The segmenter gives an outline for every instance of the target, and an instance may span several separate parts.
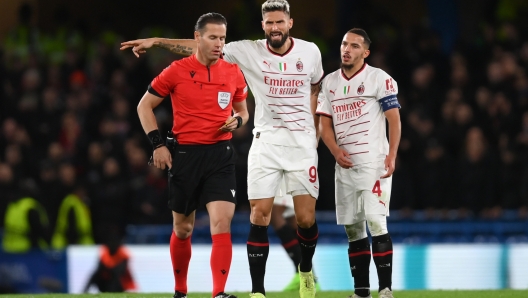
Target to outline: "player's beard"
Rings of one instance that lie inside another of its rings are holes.
[[[282,33],[282,39],[278,41],[274,40],[271,39],[271,34],[265,34],[267,41],[271,48],[278,49],[282,47],[285,43],[289,37],[289,32],[285,32],[287,33]]]
[[[350,71],[354,66],[354,64],[353,63],[345,64],[342,62],[341,63],[341,69],[343,70]]]

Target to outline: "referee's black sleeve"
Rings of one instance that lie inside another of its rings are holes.
[[[149,84],[148,87],[147,91],[152,94],[158,97],[162,98],[166,97],[161,95],[150,85],[152,84]]]

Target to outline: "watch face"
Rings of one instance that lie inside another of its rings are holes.
[[[153,142],[156,143],[161,141],[160,136],[159,135],[155,135],[153,138]]]

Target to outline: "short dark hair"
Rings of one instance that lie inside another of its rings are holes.
[[[203,33],[206,25],[209,24],[214,24],[223,25],[227,26],[227,22],[226,18],[222,15],[218,13],[213,12],[209,12],[199,17],[196,23],[195,27],[195,31],[199,31],[202,35]]]
[[[290,8],[289,3],[285,0],[268,0],[262,4],[262,15],[263,15],[268,12],[277,11],[281,11],[290,16]]]
[[[365,44],[367,49],[370,47],[371,43],[371,41],[368,35],[365,30],[364,30],[360,28],[352,28],[354,29],[350,29],[347,33],[351,33],[359,35],[363,37],[364,38],[364,42]]]

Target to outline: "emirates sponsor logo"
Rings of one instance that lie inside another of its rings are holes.
[[[283,78],[278,79],[274,79],[267,76],[264,76],[264,83],[271,86],[288,87],[299,87],[304,85],[304,81],[303,80],[289,79],[281,79]]]

